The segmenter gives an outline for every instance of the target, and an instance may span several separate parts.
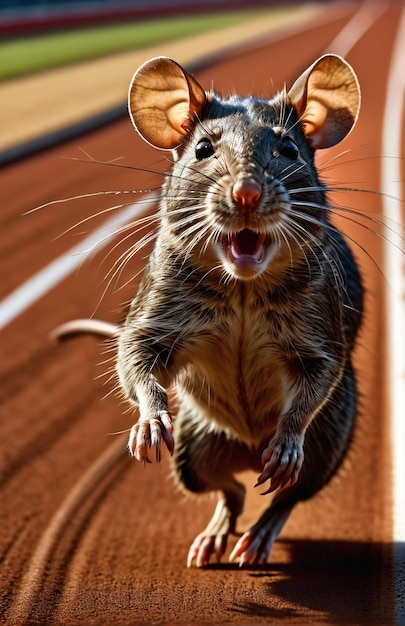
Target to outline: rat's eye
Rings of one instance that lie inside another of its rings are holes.
[[[214,154],[214,149],[212,144],[210,140],[206,138],[202,138],[197,144],[195,151],[196,157],[198,161],[204,160],[204,159],[208,158]]]
[[[299,155],[299,151],[297,146],[295,142],[289,137],[284,137],[279,150],[279,154],[284,156],[291,160],[296,160]]]

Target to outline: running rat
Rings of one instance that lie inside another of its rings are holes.
[[[147,62],[135,73],[128,93],[131,120],[142,138],[157,148],[172,151],[174,163],[163,185],[159,210],[160,224],[155,246],[124,324],[119,328],[94,324],[93,331],[103,335],[117,334],[117,373],[124,395],[139,411],[139,420],[131,429],[128,448],[138,460],[149,463],[151,448],[159,461],[162,441],[170,451],[178,483],[195,494],[220,493],[213,519],[189,548],[188,565],[206,566],[213,555],[220,561],[243,507],[245,490],[233,474],[250,468],[259,473],[256,486],[269,483],[265,493],[277,492],[259,520],[239,538],[229,558],[243,564],[265,563],[275,540],[296,503],[314,495],[333,477],[348,450],[356,418],[357,394],[352,354],[363,311],[363,291],[358,267],[341,233],[331,224],[325,187],[320,180],[314,160],[315,151],[338,144],[351,130],[357,119],[360,102],[359,84],[351,66],[339,56],[328,54],[315,61],[290,88],[268,100],[234,95],[224,98],[214,92],[206,93],[194,77],[173,60],[160,56]],[[176,419],[172,420],[166,390],[174,386],[179,404]],[[93,329],[82,322],[62,329],[58,334]]]

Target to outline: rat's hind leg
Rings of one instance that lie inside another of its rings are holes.
[[[226,550],[229,534],[235,531],[236,521],[243,509],[245,494],[245,487],[233,477],[233,473],[258,466],[258,462],[248,448],[239,442],[228,437],[224,432],[216,431],[198,415],[194,415],[192,411],[181,410],[175,420],[175,436],[176,446],[173,458],[176,475],[182,486],[196,494],[218,491],[219,497],[214,514],[204,531],[197,536],[190,548],[187,561],[189,567],[194,563],[199,567],[209,564],[210,556],[215,555],[218,563]]]
[[[220,562],[222,557],[226,550],[228,537],[235,529],[236,520],[242,509],[244,500],[245,491],[242,485],[235,480],[233,485],[230,484],[226,487],[227,491],[218,492],[220,493],[214,514],[206,528],[194,540],[189,550],[187,560],[187,566],[190,567],[195,563],[196,567],[201,567],[209,563],[211,555],[215,555],[217,562]],[[235,492],[239,489],[239,493]]]
[[[230,560],[238,560],[240,565],[260,563],[264,563],[268,560],[273,544],[283,527],[296,503],[311,497],[328,482],[338,469],[348,450],[354,426],[356,413],[356,389],[354,375],[349,365],[341,383],[332,395],[328,403],[311,424],[306,434],[304,448],[304,462],[297,482],[292,486],[284,488],[277,493],[272,503],[264,512],[259,519],[238,541],[230,556]]]

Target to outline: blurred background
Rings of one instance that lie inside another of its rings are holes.
[[[126,92],[132,74],[144,60],[162,54],[169,56],[188,66],[211,54],[217,54],[222,50],[252,40],[252,32],[258,38],[295,20],[300,11],[306,17],[321,3],[265,0],[154,0],[90,0],[84,1],[4,0],[0,5],[0,115],[2,130],[0,134],[0,165],[9,163],[63,140],[102,125],[126,114]],[[182,42],[181,51],[168,45],[174,42]]]
[[[64,0],[55,2],[39,0],[4,0],[0,6],[0,32],[4,35],[9,35],[42,30],[49,28],[64,27],[118,20],[174,13],[194,13],[204,11],[216,12],[227,9],[234,10],[239,8],[260,7],[266,8],[275,5],[282,5],[303,4],[295,0],[284,0],[283,2],[271,0],[254,0],[250,2],[243,0],[198,0],[194,2],[189,0],[121,0],[117,2],[113,0],[88,0],[81,2],[77,0]]]

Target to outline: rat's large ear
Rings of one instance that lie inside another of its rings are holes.
[[[129,110],[131,119],[136,129],[145,140],[155,147],[163,149],[173,149],[180,145],[182,137],[187,135],[192,120],[196,115],[200,115],[206,103],[207,97],[204,91],[195,79],[173,60],[165,57],[158,57],[148,61],[140,67],[134,75],[130,85],[128,99]]]
[[[334,145],[341,141],[351,130],[357,119],[360,106],[360,90],[357,78],[352,68],[344,59],[336,55],[328,54],[321,57],[302,74],[294,84],[288,94],[289,100],[300,118],[306,136],[314,148],[326,148]]]

